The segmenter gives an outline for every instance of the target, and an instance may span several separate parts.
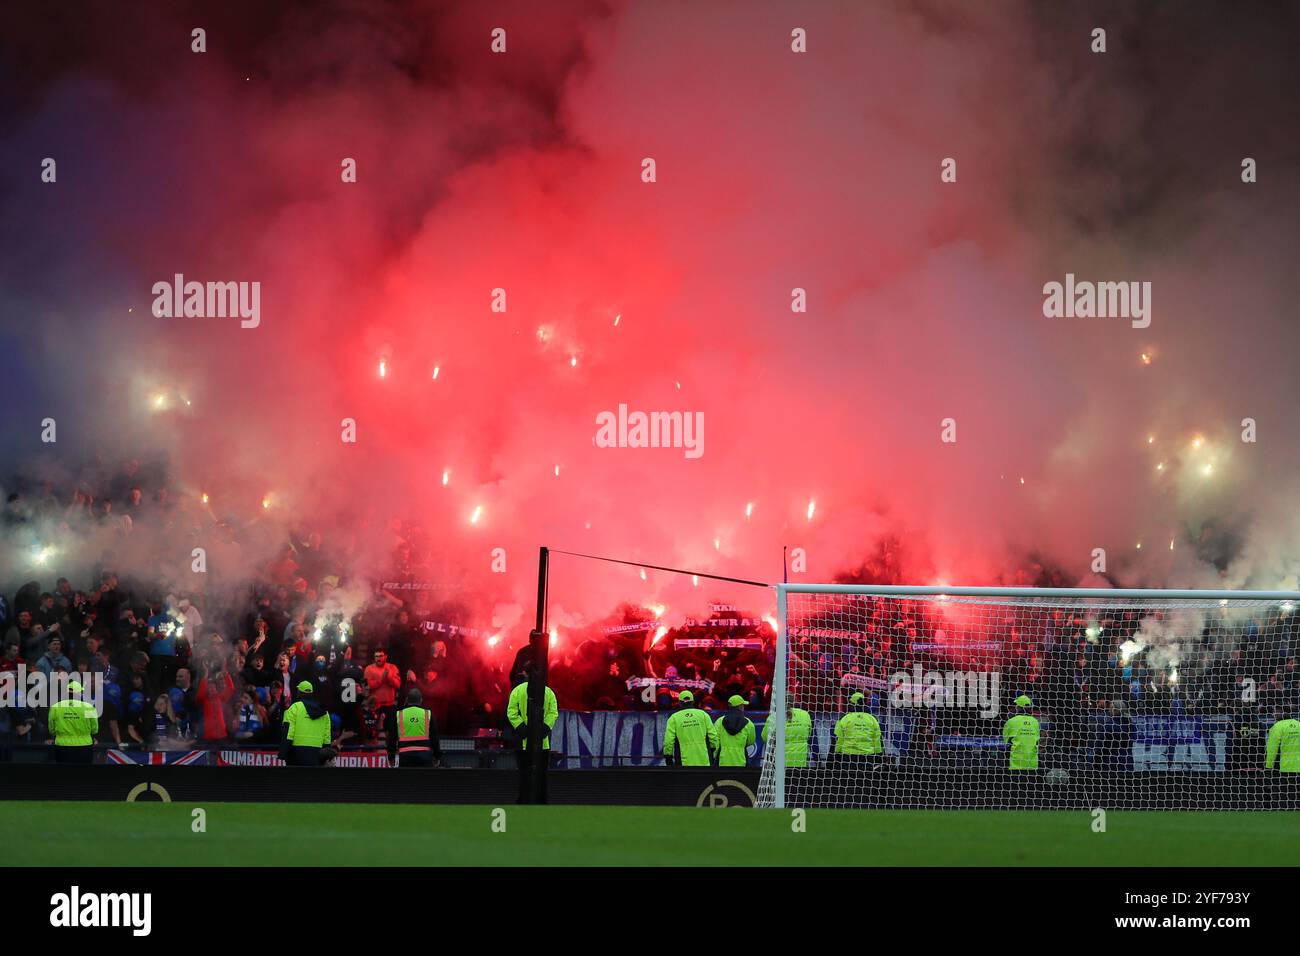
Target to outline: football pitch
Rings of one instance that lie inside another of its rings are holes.
[[[816,865],[880,866],[915,865],[1028,866],[1077,865],[1149,866],[1300,865],[1300,814],[1235,812],[1108,812],[1105,832],[1095,832],[1090,812],[808,810],[803,832],[795,832],[790,811],[645,807],[548,806],[544,807],[335,804],[210,803],[202,806],[205,832],[196,832],[195,806],[181,804],[17,801],[0,803],[0,819],[7,821],[0,856],[5,865],[66,866],[70,860],[90,866],[253,865],[464,866],[468,865],[723,866]]]

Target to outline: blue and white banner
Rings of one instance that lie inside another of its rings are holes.
[[[1227,755],[1231,734],[1231,721],[1224,717],[1197,717],[1135,716],[1133,720],[1133,769],[1141,771],[1226,771]]]
[[[569,766],[591,767],[613,765],[632,766],[651,765],[662,762],[662,746],[665,724],[671,712],[647,711],[601,711],[583,712],[562,710],[551,734],[551,750],[577,759],[570,761]]]
[[[628,766],[654,765],[661,762],[664,727],[672,711],[599,711],[585,712],[561,710],[551,738],[552,750],[572,758],[568,766],[592,767],[613,765]],[[908,715],[881,718],[882,740],[886,755],[897,755],[907,752],[913,718]],[[809,753],[814,760],[831,753],[833,746],[833,730],[840,714],[813,714],[813,731]],[[747,716],[754,721],[759,750],[750,765],[757,765],[761,756],[763,727],[767,717],[767,712],[747,712]]]
[[[581,712],[562,710],[552,737],[552,749],[573,759],[569,766],[650,765],[661,762],[664,726],[672,711],[607,711]],[[1140,716],[1132,718],[1132,736],[1123,738],[1123,747],[1133,755],[1130,769],[1138,771],[1217,772],[1226,770],[1232,723],[1225,717],[1174,717]],[[886,756],[907,756],[917,717],[910,714],[888,713],[879,716]],[[986,754],[989,760],[1005,760],[1005,745],[1000,737],[942,735],[932,739],[936,748]],[[815,762],[832,753],[837,713],[813,713],[810,758]],[[764,712],[750,712],[759,736],[759,755],[750,761],[756,765],[762,750],[762,727],[768,715]],[[1103,759],[1087,747],[1077,755],[1083,759]]]

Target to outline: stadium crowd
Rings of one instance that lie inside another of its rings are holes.
[[[61,491],[49,485],[9,494],[0,523],[6,542],[27,542],[31,528],[95,553],[76,555],[88,570],[75,581],[50,571],[67,550],[30,545],[43,574],[0,596],[0,671],[102,673],[106,688],[100,742],[125,747],[274,746],[300,679],[310,678],[343,747],[380,746],[385,713],[416,687],[444,733],[458,735],[506,730],[505,707],[511,688],[522,679],[523,652],[506,668],[474,632],[435,623],[440,613],[418,598],[421,554],[435,547],[415,528],[401,525],[385,581],[353,580],[348,547],[333,548],[319,533],[290,534],[241,580],[212,593],[186,588],[164,570],[119,575],[117,561],[150,568],[131,544],[205,523],[235,541],[249,529],[211,514],[204,496],[174,494],[132,460]],[[1054,606],[1009,608],[971,641],[946,624],[934,601],[863,600],[791,631],[791,701],[811,709],[844,710],[850,693],[866,690],[872,710],[883,713],[890,684],[900,671],[965,668],[999,673],[1005,700],[1028,693],[1049,722],[1059,747],[1085,755],[1140,715],[1227,717],[1243,740],[1300,705],[1298,616],[1279,608],[1247,619],[1209,614],[1199,633],[1182,635],[1182,652],[1175,658],[1142,641],[1150,612],[1108,610],[1099,618]],[[729,608],[676,628],[660,627],[641,608],[621,608],[614,625],[573,633],[553,651],[549,681],[564,709],[670,710],[687,688],[703,708],[721,713],[737,694],[756,712],[769,705],[775,652],[773,627]],[[932,711],[920,725],[920,744],[942,735],[988,733],[974,709]],[[0,740],[45,741],[40,710],[0,709]]]
[[[344,544],[334,548],[315,532],[272,543],[253,540],[262,528],[213,513],[204,494],[172,494],[158,472],[126,459],[114,471],[95,461],[66,490],[41,481],[8,494],[0,524],[5,546],[28,556],[32,577],[0,597],[0,671],[103,675],[104,695],[99,743],[124,748],[273,747],[299,681],[307,677],[331,716],[339,747],[378,747],[384,743],[384,715],[417,687],[443,734],[472,735],[509,728],[503,713],[511,687],[521,679],[523,656],[508,670],[474,629],[462,628],[463,608],[431,601],[420,577],[430,543],[416,526],[392,524],[396,542],[380,580],[356,580],[352,551]],[[673,707],[679,686],[711,686],[705,700],[714,706],[734,692],[761,707],[770,688],[772,643],[762,649],[676,650],[671,640],[654,655],[664,684],[650,695],[628,683],[647,673],[639,641],[577,637],[554,653],[550,678],[565,708]],[[200,531],[271,558],[246,562],[248,577],[205,590],[192,586],[202,575],[177,575],[154,556],[160,541],[198,537]],[[0,741],[42,743],[48,738],[44,708],[0,709]],[[59,576],[63,560],[83,569]],[[118,563],[143,571],[118,572]]]
[[[457,627],[425,628],[413,617],[418,590],[397,593],[349,576],[354,562],[346,545],[332,550],[319,533],[293,534],[269,551],[257,524],[214,515],[204,495],[175,495],[136,461],[124,461],[114,474],[93,467],[64,492],[47,483],[8,494],[0,524],[5,546],[28,556],[33,578],[0,597],[0,671],[76,672],[103,676],[104,696],[99,742],[123,747],[275,746],[283,715],[306,677],[327,707],[342,747],[381,745],[384,713],[408,690],[419,687],[442,727],[455,734],[497,727],[509,688],[503,671],[472,650]],[[246,579],[187,589],[180,581],[203,581],[207,575],[178,576],[152,558],[159,541],[195,537],[201,528],[224,545],[272,554],[270,560],[248,563]],[[43,742],[47,736],[42,709],[0,709],[0,739]],[[413,580],[412,544],[401,539],[393,552],[387,583]],[[55,568],[64,560],[83,569],[80,577],[55,576]],[[118,574],[118,562],[138,570]]]

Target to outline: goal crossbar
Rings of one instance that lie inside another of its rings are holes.
[[[789,593],[856,594],[866,596],[938,596],[1016,598],[1147,598],[1177,600],[1232,600],[1300,602],[1300,591],[1244,590],[1139,589],[1000,587],[892,586],[793,584],[776,584],[776,589]]]

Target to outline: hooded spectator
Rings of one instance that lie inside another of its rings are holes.
[[[69,672],[72,668],[71,662],[62,652],[62,639],[56,635],[49,639],[45,653],[36,661],[36,669],[48,677],[53,673],[60,672]]]

